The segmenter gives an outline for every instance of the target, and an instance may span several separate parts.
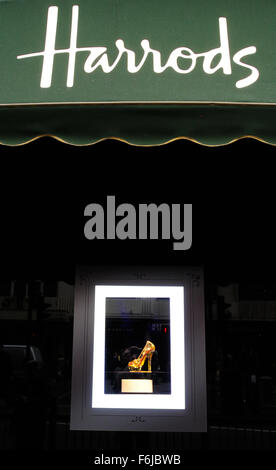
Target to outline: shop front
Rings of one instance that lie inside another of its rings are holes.
[[[261,180],[265,174],[249,160],[254,153],[274,156],[276,97],[274,85],[276,77],[274,20],[276,16],[275,2],[213,0],[206,5],[199,1],[164,1],[116,2],[109,0],[65,0],[58,5],[48,0],[0,2],[1,71],[0,76],[0,142],[4,158],[1,196],[7,206],[4,231],[2,266],[3,276],[43,279],[69,279],[75,286],[71,430],[178,432],[205,432],[207,428],[205,338],[205,276],[211,275],[213,281],[233,281],[245,270],[247,275],[259,275],[275,262],[267,253],[260,252],[261,224],[270,212],[268,203],[256,215],[252,206],[260,200],[247,200],[260,185],[246,186],[252,170]],[[253,228],[245,232],[246,220],[254,221]],[[272,244],[274,231],[265,235]],[[21,181],[15,183],[15,172]]]

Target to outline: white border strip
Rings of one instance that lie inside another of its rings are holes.
[[[184,287],[168,286],[101,286],[97,285],[95,289],[94,332],[93,365],[92,408],[135,409],[185,409],[185,371],[184,338]],[[171,350],[171,395],[163,395],[151,394],[153,395],[137,394],[126,395],[120,394],[104,394],[104,387],[105,363],[105,306],[107,297],[111,297],[115,298],[119,297],[166,298],[170,298],[170,326],[171,336],[170,340]]]

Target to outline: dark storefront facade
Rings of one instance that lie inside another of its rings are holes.
[[[191,450],[274,450],[276,431],[275,396],[276,385],[274,337],[276,319],[274,197],[275,111],[274,20],[276,12],[274,2],[212,2],[202,8],[202,2],[92,2],[83,0],[77,4],[66,0],[60,6],[40,1],[1,2],[1,74],[0,78],[1,204],[1,272],[0,299],[1,345],[26,345],[24,360],[4,391],[1,400],[0,449],[83,450],[96,455],[98,449],[138,452],[142,447],[155,452],[187,452]],[[127,267],[130,273],[136,266],[175,267],[199,266],[204,269],[207,397],[207,433],[86,431],[70,431],[70,418],[75,274],[77,265]],[[130,204],[136,208],[141,204],[171,205],[193,202],[193,242],[188,250],[173,250],[173,239],[137,239],[89,239],[84,236],[85,207],[93,202],[105,207],[107,196],[115,196],[117,204]],[[38,347],[44,364],[36,370],[25,364],[38,358],[29,346]],[[30,407],[23,404],[23,396],[29,393]]]

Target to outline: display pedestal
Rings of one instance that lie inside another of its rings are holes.
[[[153,381],[150,379],[122,379],[121,382],[121,392],[124,393],[153,393]]]

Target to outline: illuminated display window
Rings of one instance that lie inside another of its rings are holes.
[[[184,379],[185,375],[184,344],[184,287],[150,286],[95,286],[94,349],[92,403],[92,408],[114,408],[185,409],[185,392]],[[151,382],[152,392],[144,398],[140,384],[141,380]],[[125,386],[133,384],[134,390],[136,381],[138,393],[122,391],[122,380]],[[166,333],[159,328],[162,323],[166,325]]]
[[[127,268],[119,275],[109,270],[80,268],[76,282],[74,325],[74,342],[71,413],[71,429],[125,430],[204,431],[206,426],[206,415],[204,327],[203,274],[197,270],[185,272],[176,269],[155,271],[147,267],[141,282],[139,273],[128,272]]]

